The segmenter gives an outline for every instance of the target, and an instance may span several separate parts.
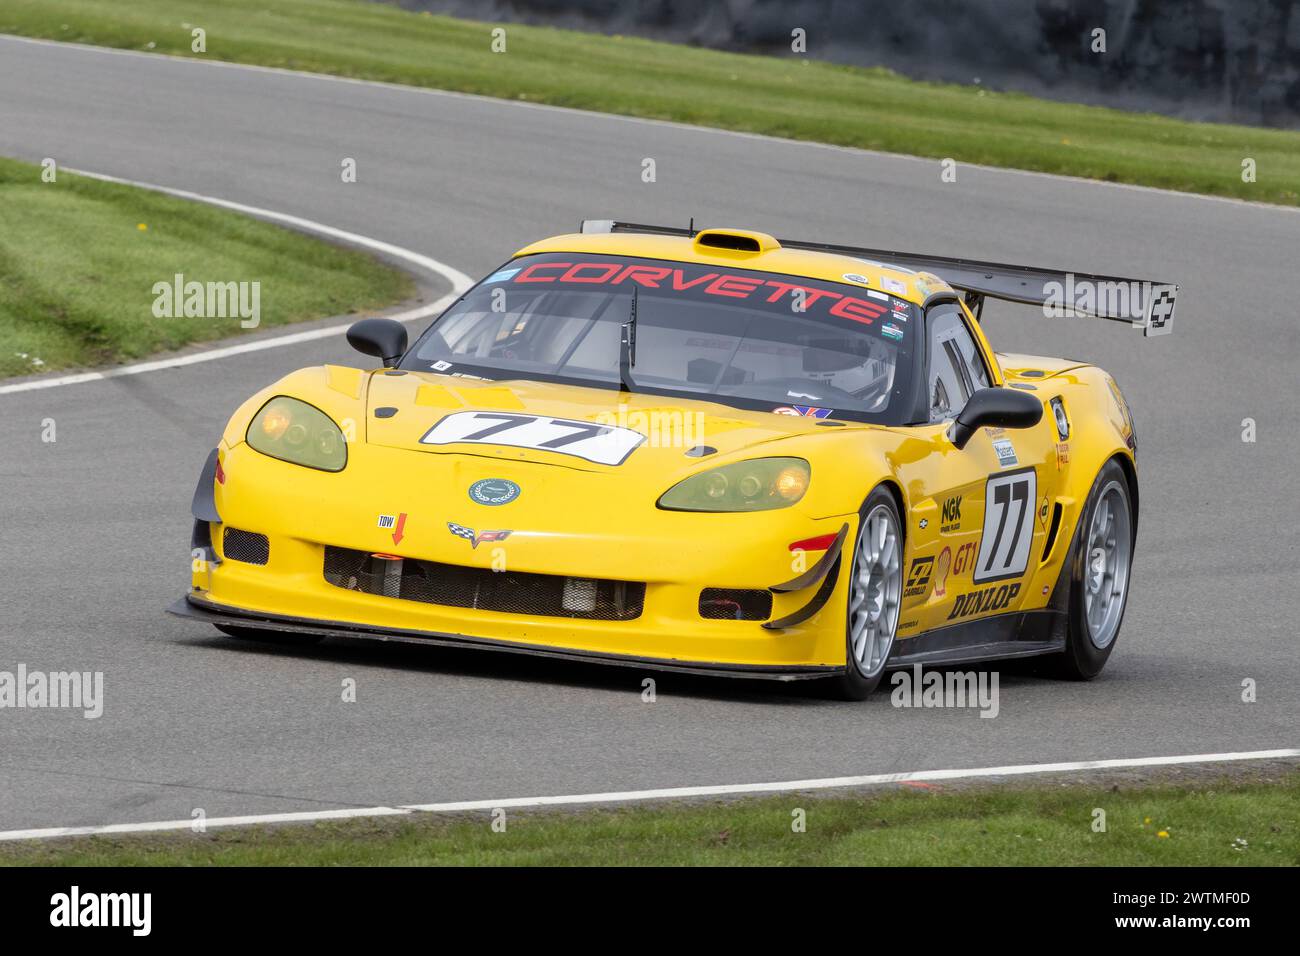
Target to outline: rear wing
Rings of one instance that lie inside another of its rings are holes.
[[[979,318],[985,298],[1038,306],[1048,315],[1093,317],[1121,322],[1142,328],[1145,336],[1171,333],[1178,286],[1164,282],[1048,269],[959,258],[796,240],[776,239],[782,247],[843,255],[910,271],[932,273],[963,294],[965,302]],[[625,232],[694,237],[697,233],[693,223],[687,227],[658,226],[610,220],[583,220],[581,233],[608,233]]]

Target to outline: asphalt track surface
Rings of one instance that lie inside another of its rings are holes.
[[[1033,310],[991,305],[985,323],[997,349],[1084,358],[1110,370],[1125,389],[1138,420],[1142,497],[1139,543],[1125,628],[1105,673],[1091,684],[1064,683],[1003,670],[1000,714],[892,709],[886,695],[862,704],[823,701],[798,686],[660,675],[656,703],[642,703],[638,671],[440,649],[331,641],[309,651],[248,646],[162,612],[188,586],[189,501],[198,469],[230,412],[251,392],[292,369],[325,361],[363,364],[338,337],[150,374],[0,397],[0,670],[103,670],[106,706],[98,721],[63,710],[0,710],[0,829],[188,818],[195,807],[213,816],[798,779],[932,769],[1296,747],[1300,722],[1295,387],[1300,348],[1296,310],[1300,217],[1296,211],[1012,172],[960,167],[956,184],[940,182],[939,163],[482,99],[0,38],[0,153],[180,188],[308,218],[407,247],[479,276],[530,240],[574,228],[582,217],[749,226],[782,235],[1154,278],[1181,285],[1175,335],[1150,340],[1116,323],[1045,319]],[[341,158],[357,159],[359,182],[340,183]],[[342,679],[357,680],[357,703],[340,702]],[[657,183],[641,182],[642,158],[656,159]],[[57,443],[39,440],[44,418],[57,420]],[[1241,702],[1244,679],[1258,682],[1258,703]],[[1257,421],[1258,441],[1242,442],[1242,419]]]

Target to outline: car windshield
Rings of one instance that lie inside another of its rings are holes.
[[[616,256],[552,253],[517,258],[481,282],[431,325],[407,356],[403,368],[485,379],[530,379],[619,388],[621,326],[630,319],[633,287],[637,293],[635,352],[629,383],[634,391],[692,397],[778,413],[898,424],[906,416],[918,308],[895,296],[866,286],[852,273],[842,283],[718,266]]]

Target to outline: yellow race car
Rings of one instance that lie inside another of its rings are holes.
[[[456,301],[408,348],[405,327],[391,320],[365,319],[348,330],[352,346],[383,361],[378,371],[331,365],[296,371],[251,397],[233,415],[194,492],[191,591],[170,609],[236,636],[298,641],[337,635],[512,651],[659,669],[782,679],[822,679],[850,699],[869,695],[889,668],[1045,655],[1075,679],[1097,675],[1113,649],[1123,618],[1137,526],[1138,496],[1135,425],[1117,384],[1102,370],[1081,362],[992,352],[978,322],[986,296],[1129,322],[1152,334],[1171,330],[1174,285],[804,242],[737,228],[678,229],[605,221],[527,246]]]

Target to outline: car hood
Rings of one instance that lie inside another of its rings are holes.
[[[786,439],[871,426],[849,424],[841,428],[820,427],[818,419],[743,410],[709,402],[522,380],[488,382],[429,373],[389,371],[372,374],[368,388],[365,440],[371,444],[431,454],[468,455],[597,472],[648,473],[660,478],[697,471],[703,457],[720,462],[737,455]],[[593,440],[580,429],[583,422],[612,430]],[[701,445],[717,450],[712,454],[688,456],[685,451]],[[505,426],[484,439],[460,440],[496,426]],[[514,425],[508,416],[519,416],[523,423]],[[542,420],[536,426],[527,421],[535,415]],[[775,447],[770,454],[792,453]],[[538,446],[554,442],[552,450]]]

